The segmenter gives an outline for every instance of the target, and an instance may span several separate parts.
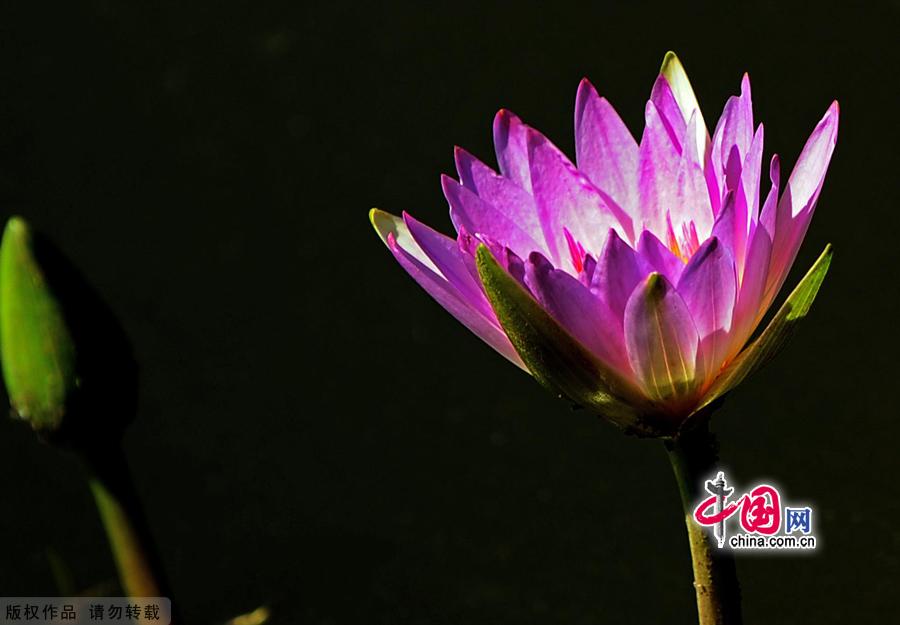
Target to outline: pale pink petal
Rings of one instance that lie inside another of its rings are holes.
[[[540,225],[534,200],[529,194],[506,178],[498,175],[485,165],[460,148],[456,150],[456,160],[462,186],[450,178],[442,176],[442,186],[450,207],[454,225],[461,222],[469,231],[487,235],[509,246],[520,255],[525,256],[533,250],[546,251],[544,235]]]
[[[628,240],[633,240],[633,232],[630,218],[606,197],[548,140],[538,132],[531,130],[529,134],[529,153],[531,164],[531,176],[535,200],[554,263],[559,266],[563,250],[567,249],[563,228],[567,228],[575,238],[589,252],[596,254],[603,246],[606,234],[611,227]],[[570,259],[566,259],[566,265],[576,269]]]
[[[585,173],[598,188],[610,196],[634,220],[638,219],[637,190],[638,145],[618,114],[605,98],[601,98],[591,84],[585,78],[579,86],[576,99],[575,124],[576,161],[579,169]]]
[[[659,75],[654,83],[651,92],[650,101],[654,103],[671,140],[677,147],[679,151],[683,150],[686,129],[689,117],[685,117],[680,109],[670,85],[663,75]],[[692,130],[692,134],[688,138],[692,144],[696,134],[696,130]]]
[[[683,224],[693,223],[701,241],[706,239],[710,235],[714,218],[710,197],[704,174],[702,157],[698,155],[692,137],[696,136],[696,127],[700,122],[698,116],[694,113],[685,129],[683,146],[677,176],[677,216],[673,216],[674,226],[679,230]]]
[[[496,154],[501,173],[530,194],[532,190],[527,140],[527,133],[528,127],[514,113],[504,109],[496,114],[493,125],[493,134]]]
[[[835,101],[817,125],[804,147],[791,174],[777,208],[773,250],[766,293],[773,298],[780,289],[794,260],[812,217],[836,143],[839,117],[839,105]]]
[[[661,238],[665,237],[667,212],[675,210],[678,201],[677,192],[677,178],[681,155],[678,147],[673,141],[654,102],[648,102],[645,111],[645,127],[639,148],[639,196],[641,217],[638,224],[639,228],[648,229]]]
[[[764,135],[764,127],[761,123],[757,129],[747,155],[745,156],[741,174],[742,178],[742,184],[747,200],[750,222],[756,222],[759,216],[760,188]]]
[[[723,178],[725,169],[733,147],[737,146],[741,162],[749,151],[753,138],[753,117],[749,78],[746,73],[741,82],[741,96],[733,96],[728,99],[713,136],[712,143],[712,161],[720,180]]]

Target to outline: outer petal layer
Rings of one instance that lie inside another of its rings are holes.
[[[804,147],[793,170],[777,207],[773,250],[768,279],[766,301],[768,306],[780,289],[795,258],[810,223],[836,143],[839,117],[839,105],[835,101],[817,125]]]
[[[463,296],[458,289],[451,284],[419,246],[409,232],[403,220],[385,212],[374,209],[370,212],[370,219],[375,229],[402,267],[442,306],[471,331],[518,367],[527,371],[527,369],[495,319],[488,317]]]

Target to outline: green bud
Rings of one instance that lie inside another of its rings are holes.
[[[71,264],[44,238],[34,233],[23,219],[14,216],[7,223],[0,245],[0,361],[13,415],[27,422],[44,437],[55,442],[83,446],[110,436],[118,437],[134,412],[136,372],[127,341],[114,317]]]

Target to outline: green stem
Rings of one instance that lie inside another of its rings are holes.
[[[94,496],[101,519],[106,531],[123,590],[129,597],[160,597],[167,596],[161,568],[140,503],[133,484],[124,454],[118,445],[112,445],[108,448],[89,450],[82,455],[89,472],[89,485]]]
[[[681,497],[692,557],[694,581],[700,625],[738,625],[742,623],[740,603],[741,599],[733,556],[729,550],[721,549],[713,545],[709,532],[705,532],[692,518],[694,507],[703,496],[703,482],[715,473],[717,446],[714,436],[709,432],[707,423],[703,423],[692,430],[684,433],[672,441],[665,442]]]

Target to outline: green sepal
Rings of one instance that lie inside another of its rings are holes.
[[[622,380],[588,351],[549,314],[532,297],[497,261],[486,246],[480,245],[476,254],[476,264],[484,289],[505,333],[536,380],[555,394],[581,407],[597,413],[631,433],[647,436],[659,436],[665,434],[644,418],[643,400]]]
[[[769,361],[780,351],[798,324],[808,313],[830,266],[832,255],[832,245],[828,244],[818,259],[789,296],[761,335],[738,355],[723,371],[703,397],[693,413],[698,413],[731,390]]]

